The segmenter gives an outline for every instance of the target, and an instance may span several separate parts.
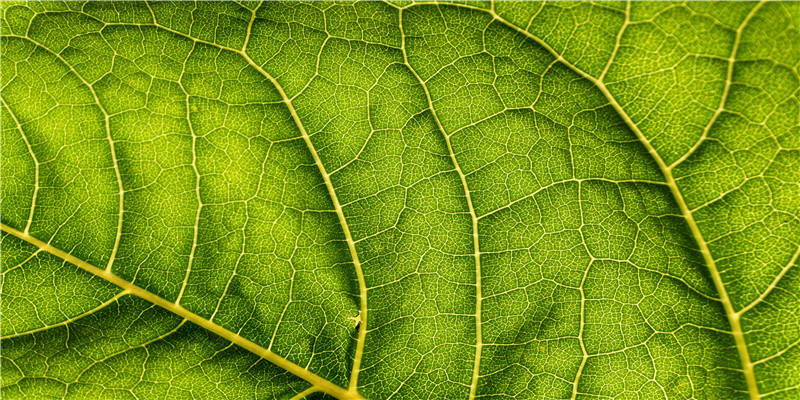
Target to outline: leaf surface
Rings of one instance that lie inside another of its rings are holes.
[[[606,3],[468,2],[462,3],[2,2],[2,40],[2,396],[10,398],[405,398],[438,399],[508,398],[789,399],[800,396],[800,271],[800,202],[799,3]]]

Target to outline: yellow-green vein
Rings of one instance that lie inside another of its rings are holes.
[[[425,93],[427,103],[437,127],[445,141],[449,156],[462,184],[472,224],[475,266],[476,296],[475,318],[476,322],[476,344],[472,376],[470,385],[469,400],[476,398],[480,369],[480,363],[483,344],[482,339],[482,297],[481,266],[478,227],[478,218],[475,210],[466,178],[454,153],[450,137],[442,125],[434,107],[431,95],[426,83],[410,65],[405,45],[405,34],[403,30],[402,19],[403,9],[399,10],[399,25],[401,37],[401,49],[405,64],[415,77]]]
[[[360,395],[343,388],[305,369],[249,340],[198,315],[173,302],[167,300],[127,281],[109,271],[97,267],[66,252],[23,232],[4,224],[0,224],[0,230],[32,245],[43,251],[51,254],[111,283],[116,285],[128,293],[132,294],[177,315],[265,359],[312,384],[324,392],[340,399],[364,399]]]

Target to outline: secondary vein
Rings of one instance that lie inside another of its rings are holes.
[[[362,268],[349,227],[344,216],[342,208],[334,189],[330,177],[320,159],[315,148],[296,111],[291,100],[277,80],[252,60],[247,53],[243,50],[228,47],[193,37],[187,34],[159,24],[155,21],[151,24],[119,23],[118,24],[106,23],[106,25],[137,26],[149,25],[202,44],[208,45],[240,55],[258,72],[268,79],[280,94],[312,155],[325,183],[326,187],[334,205],[334,210],[341,225],[356,272],[359,289],[361,320],[349,389],[350,393],[360,397],[356,392],[357,381],[363,356],[365,340],[368,328],[367,321],[368,312],[367,305],[367,293],[365,279]],[[31,41],[29,38],[12,35],[2,35],[7,36],[19,37]],[[257,9],[252,11],[254,14]],[[249,41],[248,37],[245,42]]]
[[[365,341],[368,328],[368,317],[367,292],[365,278],[362,267],[349,226],[343,213],[343,209],[336,193],[329,174],[321,160],[313,143],[293,105],[292,101],[278,81],[270,74],[253,61],[245,51],[234,51],[240,55],[257,71],[269,80],[280,94],[303,138],[321,174],[346,240],[347,245],[355,268],[359,289],[361,320],[351,374],[349,388],[350,393],[357,394],[357,388],[358,376],[361,370],[361,363],[363,356]]]
[[[730,324],[733,338],[739,355],[749,394],[751,400],[757,400],[761,398],[749,352],[740,321],[740,316],[734,309],[714,259],[694,217],[685,200],[672,174],[672,170],[664,161],[644,134],[632,120],[610,92],[604,83],[571,63],[539,37],[532,34],[507,21],[492,10],[479,9],[473,6],[460,4],[453,4],[453,6],[480,10],[489,14],[502,23],[537,43],[541,46],[567,67],[592,83],[597,87],[624,121],[637,137],[657,164],[665,179],[668,186],[686,221],[704,259]]]
[[[6,37],[13,37],[27,41],[44,50],[55,57],[78,78],[81,82],[90,92],[97,106],[103,115],[107,141],[109,145],[112,164],[114,170],[117,183],[119,196],[118,217],[115,240],[112,249],[106,268],[107,271],[111,271],[112,266],[119,248],[122,234],[122,226],[124,210],[124,190],[113,138],[112,138],[110,126],[110,115],[101,102],[93,86],[81,75],[58,53],[25,36],[11,35],[5,34]]]
[[[40,187],[39,181],[40,177],[40,164],[29,140],[23,129],[22,125],[16,115],[11,108],[5,101],[4,99],[0,98],[0,103],[5,107],[15,124],[16,124],[22,138],[30,154],[34,164],[34,190],[32,195],[31,206],[28,219],[24,230],[25,234],[29,232],[32,223],[39,191]]]
[[[440,121],[433,105],[431,95],[426,83],[412,67],[409,62],[405,45],[405,34],[403,30],[402,17],[404,9],[399,10],[399,24],[401,36],[401,49],[405,64],[418,81],[425,94],[428,106],[435,122],[445,141],[449,156],[459,177],[464,190],[472,225],[476,279],[476,306],[475,310],[476,328],[476,347],[473,365],[473,371],[470,386],[469,399],[473,400],[476,396],[480,370],[480,363],[483,344],[482,339],[482,297],[481,266],[478,227],[478,218],[475,210],[466,178],[454,153],[450,138]]]

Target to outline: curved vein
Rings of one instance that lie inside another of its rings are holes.
[[[405,36],[402,23],[403,8],[399,10],[399,25],[401,36],[401,49],[405,64],[421,86],[425,94],[428,106],[438,129],[442,134],[445,141],[449,156],[460,179],[465,195],[472,224],[475,267],[476,293],[476,307],[475,311],[476,325],[476,347],[469,396],[470,400],[476,397],[480,368],[480,361],[483,344],[482,339],[482,293],[480,253],[478,229],[478,218],[474,208],[466,177],[461,168],[455,155],[450,138],[442,125],[433,105],[431,95],[426,83],[419,75],[409,62],[405,45]]]
[[[32,222],[39,190],[40,189],[39,180],[40,171],[39,170],[40,164],[30,142],[25,133],[19,120],[9,105],[5,101],[4,99],[0,98],[0,102],[6,109],[16,125],[25,144],[33,160],[35,169],[34,172],[34,190],[32,195],[31,206],[28,219],[24,230],[25,234],[29,232]]]
[[[359,329],[349,388],[350,393],[357,396],[357,382],[360,371],[361,360],[363,356],[365,340],[367,331],[367,317],[368,313],[366,284],[361,263],[356,250],[354,241],[333,185],[331,181],[330,176],[319,157],[318,153],[295,109],[292,102],[281,85],[274,77],[253,61],[245,51],[225,47],[209,42],[205,42],[188,35],[173,30],[154,22],[153,26],[157,27],[197,42],[202,42],[226,50],[231,51],[243,57],[248,64],[270,81],[279,93],[284,103],[287,107],[307,146],[324,181],[325,185],[334,207],[335,212],[343,231],[356,273],[359,286],[360,307],[361,315],[361,329]]]
[[[196,253],[199,234],[199,230],[200,218],[204,204],[202,202],[200,186],[201,180],[201,176],[197,166],[197,136],[192,124],[190,112],[190,96],[188,92],[181,81],[186,71],[186,64],[189,57],[182,63],[182,70],[177,82],[186,98],[185,104],[187,124],[192,138],[192,160],[191,164],[195,177],[195,195],[197,203],[197,209],[195,213],[195,219],[193,227],[193,234],[191,250],[190,251],[187,269],[178,295],[175,302],[179,304],[185,292],[193,266]],[[194,42],[190,54],[196,50],[196,42]]]
[[[361,326],[358,332],[358,337],[349,386],[349,393],[357,394],[357,382],[362,358],[367,330],[367,317],[368,313],[366,284],[361,263],[356,250],[354,241],[344,214],[328,172],[324,166],[312,141],[300,119],[293,105],[291,100],[277,80],[258,65],[244,52],[238,52],[250,65],[269,80],[279,93],[290,112],[294,121],[298,128],[321,174],[330,197],[336,214],[343,231],[356,273],[359,286],[360,298]]]
[[[110,304],[115,302],[122,297],[130,293],[124,290],[119,293],[108,300],[89,310],[76,316],[71,317],[56,324],[44,326],[37,328],[21,332],[18,332],[0,337],[0,340],[5,340],[28,335],[47,330],[61,326],[63,326],[93,314],[103,309]]]
[[[692,147],[682,156],[670,165],[669,168],[674,168],[683,162],[696,152],[700,145],[705,142],[712,127],[725,109],[725,107],[733,79],[733,71],[736,57],[738,53],[742,33],[744,29],[760,7],[765,3],[759,1],[748,14],[740,25],[736,30],[734,41],[732,48],[730,57],[726,60],[728,64],[727,68],[725,84],[719,103],[718,107],[714,114],[705,127],[700,137]]]
[[[319,391],[320,391],[320,389],[314,386],[312,386],[303,391],[298,393],[289,400],[299,400],[304,399],[310,395]]]
[[[554,56],[567,67],[592,83],[597,87],[628,126],[642,143],[665,177],[668,186],[686,221],[703,257],[715,287],[720,295],[720,299],[731,327],[732,334],[740,360],[749,395],[752,400],[757,400],[761,398],[755,376],[754,368],[744,336],[740,321],[740,316],[734,309],[714,259],[694,217],[677,185],[672,173],[672,168],[668,166],[652,144],[634,122],[610,92],[604,83],[576,66],[567,60],[542,39],[505,20],[492,10],[481,9],[473,6],[460,4],[452,4],[452,6],[474,9],[488,13],[496,19],[512,29],[537,43]]]
[[[124,192],[118,160],[113,139],[111,134],[110,123],[110,115],[102,104],[93,86],[80,75],[60,54],[33,40],[24,36],[6,34],[2,36],[12,37],[28,41],[35,46],[44,50],[55,57],[79,79],[87,88],[93,97],[96,104],[104,116],[104,124],[111,157],[119,192],[119,206],[117,226],[117,230],[112,250],[105,270],[110,272],[118,250],[122,234],[122,226],[124,210]]]
[[[160,25],[155,19],[152,24],[130,23],[107,23],[97,20],[107,26],[115,25],[120,26],[152,26],[193,41],[238,54],[252,67],[270,81],[279,93],[290,112],[323,178],[327,190],[334,206],[334,210],[342,228],[355,269],[359,286],[360,307],[361,315],[361,327],[359,331],[350,382],[350,393],[359,397],[356,393],[357,381],[364,350],[364,346],[367,330],[367,293],[365,280],[362,268],[349,227],[344,216],[341,204],[338,199],[328,173],[321,161],[316,150],[290,99],[283,88],[274,77],[254,62],[244,50],[237,49],[200,39],[179,31]],[[30,41],[40,47],[44,47],[26,37],[14,35],[2,35],[4,36],[17,37]],[[72,67],[56,54],[57,57],[77,75]],[[118,234],[114,249],[115,254],[121,234]],[[95,20],[96,18],[81,11],[80,13]],[[96,95],[90,85],[89,87],[98,101],[98,105],[102,108]],[[114,155],[114,165],[119,177],[116,159]],[[122,213],[120,219],[119,230],[121,230]],[[122,210],[122,201],[120,201],[120,210]],[[85,84],[86,81],[78,75]],[[120,178],[120,190],[122,190]],[[44,48],[54,54],[51,50]],[[110,262],[108,270],[110,273]],[[108,134],[110,139],[110,129]]]
[[[783,267],[779,274],[774,278],[770,284],[757,298],[737,312],[738,316],[747,312],[760,303],[775,289],[789,270],[796,265],[800,256],[800,247],[797,249],[785,267]]]

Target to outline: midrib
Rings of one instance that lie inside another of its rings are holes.
[[[1,231],[12,235],[40,249],[74,265],[123,289],[123,294],[130,294],[136,296],[165,309],[265,359],[308,382],[321,391],[340,399],[364,400],[362,396],[341,387],[305,369],[251,341],[215,323],[188,310],[181,306],[133,284],[106,270],[97,267],[66,252],[23,232],[4,224],[0,224]]]

